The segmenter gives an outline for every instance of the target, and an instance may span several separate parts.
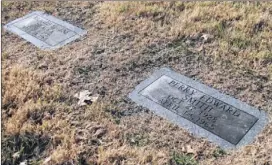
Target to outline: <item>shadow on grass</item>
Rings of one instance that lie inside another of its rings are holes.
[[[46,148],[50,140],[49,137],[39,136],[41,135],[35,135],[30,133],[20,134],[10,136],[6,136],[2,134],[2,142],[1,140],[2,146],[2,154],[1,152],[2,158],[2,164],[5,165],[13,165],[18,164],[23,161],[26,160],[33,159],[37,160],[41,154]]]

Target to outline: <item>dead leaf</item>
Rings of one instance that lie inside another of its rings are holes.
[[[186,148],[186,152],[191,154],[195,154],[197,152],[189,145],[187,145]]]
[[[99,97],[97,96],[90,96],[91,92],[87,91],[89,90],[83,90],[85,91],[81,91],[81,92],[74,95],[74,97],[78,98],[79,99],[78,104],[78,105],[83,106],[83,105],[87,105],[87,101],[88,102],[92,103],[97,101]]]
[[[19,165],[27,165],[27,161],[26,160],[22,162],[21,161]]]
[[[15,159],[20,157],[20,151],[17,152],[12,155],[13,159],[14,157]]]
[[[206,42],[210,42],[210,40],[214,37],[212,35],[208,34],[203,34],[201,37],[202,41],[205,43]]]
[[[186,147],[182,147],[182,152],[184,152],[190,154],[194,154],[197,152],[189,145],[184,146]]]
[[[94,102],[96,102],[97,101],[99,97],[97,96],[93,96],[92,98],[91,96],[91,101]]]
[[[107,131],[106,129],[102,128],[100,129],[99,129],[95,132],[94,136],[99,138],[104,135]]]
[[[51,156],[47,157],[44,161],[43,164],[49,164],[47,163],[51,160]]]

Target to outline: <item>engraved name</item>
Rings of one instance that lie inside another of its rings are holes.
[[[178,98],[173,96],[172,99],[175,103],[178,102],[186,101],[197,107],[201,108],[199,109],[204,109],[204,111],[208,110],[209,111],[216,109],[217,110],[223,111],[237,117],[241,116],[240,115],[240,113],[238,109],[219,100],[207,95],[203,94],[199,99],[193,98],[193,95],[198,92],[198,91],[193,88],[181,83],[182,82],[177,82],[174,80],[173,80],[168,84],[171,86],[186,94],[184,98]]]
[[[187,119],[193,122],[194,123],[199,125],[212,131],[213,130],[215,129],[215,125],[217,121],[218,120],[222,119],[217,116],[213,115],[219,113],[212,113],[212,111],[218,111],[229,114],[233,116],[238,118],[240,115],[240,113],[238,109],[219,100],[200,92],[193,88],[180,82],[178,82],[174,80],[172,80],[172,81],[168,83],[171,87],[173,87],[177,89],[184,94],[184,97],[178,96],[180,97],[176,96],[170,94],[163,98],[164,99],[159,100],[159,102],[162,106]],[[182,106],[185,102],[187,106]],[[198,97],[194,96],[198,95]],[[184,112],[184,108],[186,109]]]
[[[38,16],[37,16],[33,18],[35,21],[35,22],[29,25],[25,26],[22,27],[22,30],[33,36],[34,36],[42,41],[46,41],[52,34],[55,31],[59,32],[64,34],[64,35],[70,32],[70,30],[66,28],[52,22],[47,20],[44,20]]]

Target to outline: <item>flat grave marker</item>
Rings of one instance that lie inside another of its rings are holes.
[[[214,142],[224,149],[236,148],[251,142],[257,134],[261,131],[268,121],[266,113],[248,105],[245,103],[226,95],[225,95],[214,89],[189,78],[179,74],[167,68],[162,68],[154,73],[151,77],[139,84],[132,93],[129,94],[129,97],[138,104],[150,109],[159,115],[188,130],[192,133],[201,137],[205,137]]]
[[[86,31],[81,29],[61,20],[47,14],[39,11],[35,11],[25,16],[15,20],[5,25],[4,28],[18,35],[35,45],[41,49],[46,50],[50,50],[58,48],[88,33]]]

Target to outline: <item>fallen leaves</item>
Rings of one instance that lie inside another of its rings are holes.
[[[15,159],[20,157],[20,151],[17,152],[12,155],[13,159],[14,157]]]
[[[97,137],[98,138],[102,137],[107,131],[106,129],[102,128],[100,129],[98,129],[93,136]]]
[[[48,164],[51,160],[51,156],[47,157],[44,161],[43,164]]]
[[[92,93],[87,90],[84,90],[74,95],[74,97],[75,97],[79,99],[78,104],[79,106],[83,106],[88,104],[92,104],[92,103],[97,101],[99,97],[97,96],[90,96],[91,94]]]
[[[200,37],[204,43],[209,42],[214,38],[214,36],[209,34],[204,34]]]
[[[182,148],[182,151],[189,154],[196,154],[196,152],[190,145],[186,145],[186,146]]]

